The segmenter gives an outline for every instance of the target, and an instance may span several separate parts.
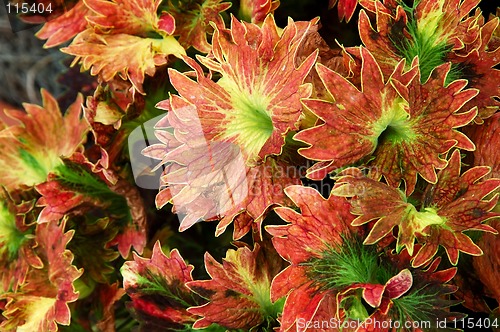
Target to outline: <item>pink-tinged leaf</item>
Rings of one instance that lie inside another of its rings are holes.
[[[198,318],[187,311],[188,307],[200,304],[201,300],[185,285],[192,280],[192,274],[193,266],[187,265],[176,249],[172,250],[167,256],[163,253],[160,243],[156,241],[150,259],[140,257],[134,253],[134,261],[127,261],[121,269],[124,281],[124,289],[132,300],[130,307],[134,314],[144,327],[160,329],[181,328],[186,324],[191,324]]]
[[[71,313],[68,304],[78,299],[78,295],[72,283],[81,276],[82,272],[72,265],[73,255],[66,247],[73,235],[72,231],[64,233],[65,222],[63,221],[59,226],[57,222],[51,222],[37,225],[36,234],[37,252],[43,263],[43,268],[31,268],[27,276],[27,281],[15,292],[3,294],[3,297],[8,299],[4,316],[8,319],[0,324],[1,329],[9,330],[17,328],[29,331],[57,331],[57,324],[70,325]]]
[[[390,299],[395,299],[399,298],[409,291],[413,284],[413,278],[411,272],[407,269],[405,269],[392,278],[386,283],[385,287],[385,291]]]
[[[146,148],[142,153],[156,159],[161,160],[157,167],[163,166],[160,191],[156,198],[156,207],[161,207],[170,201],[174,206],[173,212],[179,214],[181,232],[199,221],[221,219],[216,232],[218,236],[235,220],[234,238],[239,239],[254,227],[260,233],[260,224],[270,208],[276,205],[286,205],[290,203],[283,191],[288,185],[300,184],[300,174],[295,166],[277,158],[269,157],[262,163],[249,168],[245,161],[245,156],[236,144],[223,141],[207,140],[196,108],[185,100],[177,96],[172,96],[168,104],[170,111],[166,117],[160,121],[166,129],[155,132],[161,143]]]
[[[367,285],[359,285],[363,288],[362,294],[363,298],[370,306],[375,308],[380,306],[385,289],[385,285],[369,284]],[[351,287],[356,287],[356,285],[355,285]]]
[[[175,23],[175,19],[171,14],[167,13],[162,13],[159,20],[158,25],[161,30],[165,31],[168,35],[172,35],[174,32],[176,28]]]
[[[37,37],[41,39],[47,40],[44,47],[48,48],[57,46],[68,41],[86,28],[88,23],[86,19],[91,12],[91,10],[85,5],[84,0],[79,0],[75,6],[60,16],[52,20],[47,21],[42,28],[36,34]]]
[[[249,0],[240,1],[239,13],[238,14],[239,18],[248,22],[257,24],[261,24],[269,14],[273,14],[280,4],[280,0],[259,0],[255,1]]]
[[[171,82],[185,103],[190,103],[196,108],[203,131],[207,139],[215,139],[236,144],[241,150],[248,165],[257,164],[264,160],[266,156],[281,154],[287,133],[295,129],[301,113],[300,99],[311,95],[311,87],[307,84],[302,84],[314,63],[317,53],[311,54],[298,68],[295,63],[296,55],[307,32],[315,26],[317,20],[303,24],[296,23],[290,20],[280,37],[273,16],[268,16],[261,27],[232,18],[230,30],[219,27],[215,29],[211,58],[197,57],[200,62],[214,72],[220,73],[222,77],[216,82],[205,76],[200,66],[190,58],[183,58],[196,72],[196,82],[174,70],[169,70]]]
[[[129,80],[137,91],[143,93],[142,84],[146,75],[153,76],[156,71],[156,67],[167,63],[169,54],[180,57],[186,53],[182,47],[173,36],[167,36],[158,39],[144,38],[126,34],[115,34],[103,35],[93,32],[92,29],[87,29],[76,36],[72,43],[67,47],[60,49],[64,52],[76,56],[74,63],[81,62],[82,70],[90,70],[91,75],[98,75],[103,81],[108,82],[117,77]]]
[[[243,329],[248,330],[256,327],[269,319],[275,319],[281,308],[279,302],[273,303],[270,298],[271,281],[280,270],[282,265],[279,257],[273,257],[272,248],[268,249],[256,244],[254,250],[244,247],[233,250],[228,250],[222,264],[218,263],[208,252],[205,256],[205,267],[212,280],[192,281],[187,284],[190,289],[210,301],[206,304],[198,307],[189,308],[188,312],[202,317],[194,323],[193,328],[202,328],[207,327],[214,323],[229,329]]]
[[[81,107],[83,98],[79,94],[76,100],[68,109],[63,116],[55,98],[46,91],[42,89],[43,106],[24,104],[25,112],[17,110],[7,111],[8,116],[16,120],[16,124],[0,131],[0,146],[2,153],[0,160],[0,176],[3,185],[9,190],[39,184],[46,181],[48,174],[54,171],[56,167],[62,164],[61,158],[69,157],[82,148],[82,144],[85,140],[89,127],[87,122],[81,118]]]
[[[199,2],[180,2],[175,5],[170,4],[167,8],[168,12],[175,18],[176,28],[174,35],[178,35],[180,44],[187,49],[192,46],[200,52],[209,53],[211,49],[211,46],[207,39],[207,35],[213,33],[213,28],[210,24],[211,21],[217,26],[223,26],[224,22],[220,14],[231,7],[231,3],[220,0],[204,0],[200,5]]]

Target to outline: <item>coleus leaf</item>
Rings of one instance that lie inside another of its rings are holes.
[[[185,103],[191,103],[197,110],[203,131],[208,140],[222,140],[237,144],[243,153],[248,164],[257,163],[269,155],[279,155],[285,142],[285,136],[289,131],[294,130],[301,113],[300,99],[309,96],[311,92],[310,85],[302,83],[315,61],[316,53],[312,54],[297,68],[295,64],[296,54],[307,31],[315,25],[317,21],[296,23],[290,20],[280,36],[273,16],[268,16],[261,27],[232,18],[231,30],[216,27],[213,38],[212,57],[198,57],[199,61],[213,72],[219,73],[222,77],[216,82],[204,74],[200,66],[192,59],[185,57],[186,63],[196,71],[196,82],[175,70],[169,69],[171,83],[178,92]]]
[[[73,190],[74,189],[64,188],[56,179],[56,175],[52,174],[49,174],[48,181],[40,184],[36,186],[36,190],[42,195],[37,201],[37,206],[44,207],[38,216],[38,222],[41,223],[52,221],[59,221],[71,210],[85,202],[92,201],[84,195]]]
[[[128,256],[133,246],[133,248],[139,253],[141,254],[146,244],[146,220],[147,222],[146,212],[143,200],[137,187],[125,180],[121,180],[111,187],[112,191],[125,199],[128,211],[125,215],[120,216],[122,218],[122,224],[117,235],[110,243],[112,245],[117,245],[120,253],[124,258]]]
[[[178,2],[174,5],[170,0],[166,8],[167,12],[171,14],[175,19],[176,26],[174,34],[179,36],[179,43],[186,49],[192,46],[199,51],[206,53],[210,52],[211,46],[207,39],[207,34],[213,32],[213,28],[210,24],[211,21],[217,26],[223,26],[224,23],[220,14],[231,7],[231,3],[220,0],[204,0],[200,1],[186,2]]]
[[[201,306],[188,308],[188,312],[202,317],[194,323],[193,328],[205,328],[214,323],[229,329],[240,329],[249,330],[267,322],[269,324],[276,319],[282,308],[282,302],[278,301],[273,303],[270,298],[270,287],[272,279],[281,269],[282,264],[279,257],[273,257],[271,250],[256,243],[253,251],[244,245],[236,250],[228,249],[221,265],[209,254],[205,254],[205,267],[212,280],[194,281],[187,283],[188,287],[210,302]]]
[[[500,178],[500,152],[496,148],[500,143],[500,113],[497,113],[490,118],[485,120],[483,124],[466,127],[467,133],[476,146],[476,150],[473,152],[474,156],[474,166],[487,166],[491,167],[491,172],[488,176],[496,178]]]
[[[464,44],[472,42],[477,38],[479,28],[477,22],[479,15],[478,11],[474,16],[469,17],[469,13],[477,6],[479,0],[456,1],[436,0],[426,0],[415,2],[412,7],[395,1],[361,1],[362,5],[368,10],[376,13],[376,31],[372,27],[368,15],[363,10],[360,15],[359,26],[360,36],[363,43],[375,56],[380,63],[385,76],[392,72],[391,63],[393,67],[404,57],[410,64],[416,55],[419,59],[419,64],[422,82],[425,82],[434,68],[447,62],[447,56],[451,51],[463,48]]]
[[[145,155],[162,161],[157,167],[165,167],[161,178],[160,191],[156,198],[156,204],[159,209],[169,202],[173,203],[174,211],[181,218],[180,231],[186,230],[198,221],[221,219],[216,231],[217,235],[221,234],[231,222],[235,221],[234,238],[239,239],[254,227],[260,233],[260,225],[271,206],[278,205],[285,205],[289,202],[282,190],[288,186],[300,183],[300,174],[295,166],[278,158],[268,157],[263,163],[250,167],[245,164],[245,157],[236,144],[222,141],[207,141],[196,108],[185,100],[177,96],[172,96],[168,103],[162,102],[160,106],[167,105],[170,110],[166,117],[158,122],[157,127],[165,129],[155,131],[160,143],[152,145],[143,151]]]
[[[500,264],[500,241],[498,241],[498,234],[484,233],[478,243],[483,250],[484,255],[473,258],[473,263],[474,269],[479,279],[485,286],[487,295],[494,298],[500,303],[500,292],[497,286],[500,276],[500,272],[499,268]],[[490,222],[490,224],[498,233],[500,230],[500,220]]]
[[[19,285],[25,282],[27,273],[30,265],[36,267],[41,267],[44,265],[33,249],[35,245],[33,224],[36,223],[32,214],[34,205],[34,201],[27,201],[17,205],[7,193],[2,198],[0,205],[0,248],[1,290],[2,293],[10,290],[17,291]]]
[[[452,264],[456,266],[460,251],[476,256],[482,254],[481,249],[463,232],[469,230],[476,230],[494,232],[496,231],[483,222],[499,215],[491,212],[497,201],[497,196],[489,200],[483,199],[500,186],[500,180],[493,179],[478,181],[488,173],[488,167],[475,167],[460,175],[460,153],[456,149],[451,155],[448,166],[439,173],[438,182],[434,185],[429,185],[423,200],[424,204],[419,212],[412,204],[407,202],[406,196],[402,192],[383,183],[362,176],[360,172],[351,169],[354,175],[340,176],[333,194],[352,198],[353,213],[359,216],[352,223],[356,226],[362,225],[371,221],[375,222],[365,240],[365,244],[373,244],[390,234],[394,227],[398,226],[396,247],[399,252],[404,246],[413,257],[415,239],[424,245],[415,253],[412,263],[414,267],[421,266],[430,261],[436,253],[439,246],[443,246]]]
[[[275,209],[276,213],[289,224],[282,226],[269,226],[265,228],[273,237],[273,244],[277,252],[291,264],[274,278],[271,288],[271,300],[276,301],[286,295],[286,300],[280,321],[282,329],[286,331],[297,326],[297,320],[302,319],[307,322],[312,319],[323,303],[335,303],[335,293],[322,287],[321,281],[313,279],[305,263],[315,258],[321,259],[329,247],[340,245],[343,241],[342,236],[358,231],[349,225],[354,217],[349,211],[350,207],[348,202],[342,198],[334,196],[325,199],[315,189],[302,186],[291,186],[284,190],[301,211],[301,214],[290,208],[280,207]]]
[[[500,70],[494,68],[500,64],[500,44],[496,48],[490,48],[489,44],[493,37],[493,33],[499,26],[499,18],[495,18],[480,27],[478,38],[473,43],[465,45],[464,49],[455,52],[447,57],[459,70],[458,76],[465,76],[469,81],[468,87],[478,89],[479,93],[475,98],[467,103],[464,108],[476,106],[478,109],[478,117],[474,120],[478,123],[482,123],[484,119],[491,117],[500,107],[500,101],[497,100],[500,98],[500,88],[497,82],[500,80]]]
[[[239,18],[248,22],[259,24],[264,21],[268,14],[273,14],[280,4],[280,0],[262,0],[254,1],[248,0],[240,1],[240,5],[238,14]]]
[[[168,55],[173,55],[179,57],[186,53],[173,36],[167,36],[160,38],[144,38],[123,33],[119,34],[109,34],[103,35],[95,33],[92,29],[87,29],[76,36],[72,43],[67,47],[60,49],[64,52],[76,56],[74,63],[81,61],[83,70],[91,70],[92,75],[100,75],[101,79],[106,82],[110,81],[116,76],[129,80],[138,91],[143,93],[142,84],[146,75],[153,76],[157,67],[166,64]]]
[[[447,163],[441,156],[454,146],[473,151],[474,145],[466,136],[455,129],[472,121],[478,112],[474,109],[458,113],[462,106],[477,94],[477,90],[471,89],[463,90],[467,83],[465,80],[458,80],[444,87],[444,82],[449,71],[449,64],[436,68],[431,77],[425,84],[421,85],[418,69],[415,62],[409,72],[403,72],[404,62],[400,62],[394,71],[389,81],[385,81],[379,66],[372,54],[366,48],[361,48],[362,59],[361,82],[361,91],[340,75],[321,65],[317,65],[318,73],[334,101],[307,99],[303,101],[304,105],[320,118],[323,122],[312,128],[301,131],[294,138],[308,143],[310,147],[298,150],[306,158],[321,161],[308,170],[310,178],[320,179],[333,170],[373,156],[373,160],[368,164],[373,166],[373,175],[376,179],[383,176],[391,186],[398,187],[402,179],[405,183],[408,195],[414,191],[418,173],[427,181],[433,183],[437,180],[435,170],[443,168]],[[358,146],[354,150],[349,147],[354,145]]]
[[[185,284],[193,280],[192,275],[193,265],[187,265],[176,248],[166,255],[162,252],[160,243],[156,242],[150,259],[140,257],[134,254],[134,261],[126,261],[121,270],[124,281],[124,289],[132,300],[130,307],[144,326],[152,328],[175,329],[181,329],[186,324],[190,325],[195,322],[197,316],[188,312],[187,308],[202,303],[201,299],[188,288]]]
[[[96,324],[97,328],[101,331],[115,331],[115,308],[116,304],[125,294],[125,290],[121,288],[118,282],[110,285],[108,284],[103,284],[99,285],[97,292],[99,297],[99,301],[97,304],[97,309],[94,311],[99,320]]]
[[[354,14],[355,11],[358,3],[358,0],[338,0],[338,6],[337,4],[338,12],[338,16],[341,21],[345,18],[345,22],[349,22]],[[329,6],[328,4],[329,9],[333,8],[337,3],[337,0],[329,0]]]
[[[59,223],[53,222],[37,225],[36,233],[37,253],[43,262],[43,267],[31,267],[28,273],[26,281],[16,292],[6,293],[1,297],[9,299],[3,314],[7,319],[0,326],[4,330],[21,329],[28,331],[57,331],[57,324],[66,325],[70,324],[71,313],[68,304],[78,299],[78,295],[72,283],[81,276],[82,272],[72,265],[73,255],[66,247],[73,235],[73,231],[64,233],[65,221]]]
[[[392,305],[392,301],[405,295],[413,286],[413,278],[412,274],[408,269],[404,269],[396,275],[392,277],[384,284],[364,284],[354,283],[337,294],[337,307],[340,310],[344,309],[342,302],[349,299],[350,297],[356,299],[354,302],[356,302],[360,290],[362,299],[371,307],[379,309],[381,316],[386,315]],[[346,317],[357,318],[356,314],[350,313]],[[352,312],[354,308],[353,304],[346,309]]]
[[[6,112],[10,117],[17,120],[19,124],[8,127],[0,131],[0,146],[3,152],[0,158],[0,171],[1,183],[9,190],[35,185],[46,181],[47,175],[63,162],[61,158],[71,156],[81,148],[89,128],[88,124],[81,116],[81,108],[83,97],[79,94],[76,100],[68,109],[63,116],[55,98],[46,91],[42,89],[43,106],[24,104],[25,112],[18,110]]]
[[[145,37],[150,32],[155,32],[167,35],[172,35],[175,29],[175,21],[173,17],[167,13],[165,13],[158,17],[157,13],[162,0],[139,0],[135,1],[117,0],[85,0],[85,4],[91,11],[91,15],[88,15],[87,19],[94,29],[106,33],[111,32],[114,34],[125,34]]]
[[[101,218],[94,220],[91,218],[77,218],[75,217],[70,219],[70,227],[75,230],[75,234],[72,240],[68,245],[68,249],[74,254],[75,258],[74,265],[84,268],[84,274],[81,279],[90,284],[94,282],[106,284],[111,281],[116,270],[111,263],[120,255],[115,248],[111,248],[111,241],[116,238],[119,229],[113,226],[109,218]]]
[[[54,19],[47,21],[42,28],[36,34],[37,37],[41,39],[47,40],[44,47],[48,48],[60,45],[68,41],[82,31],[86,29],[88,23],[86,19],[91,12],[83,0],[79,0],[71,9]]]
[[[63,164],[57,167],[53,174],[49,176],[50,181],[35,187],[41,195],[36,205],[44,207],[37,219],[39,223],[59,220],[60,217],[70,215],[81,215],[91,210],[101,210],[103,214],[112,220],[112,227],[116,229],[116,236],[110,241],[108,245],[118,245],[118,249],[122,257],[127,257],[132,247],[141,254],[146,242],[145,226],[146,222],[146,214],[143,201],[136,187],[125,180],[116,177],[110,178],[112,174],[101,165],[94,165],[84,156],[76,153],[71,160],[65,160]],[[87,170],[87,166],[91,168],[91,172]]]

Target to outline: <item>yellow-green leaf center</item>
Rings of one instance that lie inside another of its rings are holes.
[[[7,253],[9,260],[16,259],[18,254],[18,250],[26,239],[25,234],[19,230],[16,226],[16,222],[15,217],[7,208],[4,204],[0,204],[0,254]]]
[[[372,129],[374,133],[373,137],[374,145],[382,141],[389,141],[394,144],[400,143],[404,141],[412,141],[416,136],[412,128],[410,120],[410,116],[407,112],[408,104],[403,98],[395,98],[391,104],[384,107],[381,117],[373,125]]]
[[[228,78],[223,77],[218,82],[231,96],[232,109],[223,111],[226,116],[225,121],[222,125],[224,130],[220,138],[230,140],[234,140],[247,155],[249,160],[256,157],[264,145],[271,136],[274,130],[272,118],[272,113],[268,110],[269,103],[268,99],[258,92],[251,93],[240,89],[234,81]]]

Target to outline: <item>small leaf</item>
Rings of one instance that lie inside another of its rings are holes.
[[[273,303],[270,298],[270,289],[271,281],[282,268],[278,257],[269,256],[270,252],[256,244],[254,250],[244,247],[233,250],[228,250],[222,264],[219,263],[207,253],[205,257],[205,266],[209,275],[213,279],[204,281],[191,281],[186,285],[201,296],[209,300],[208,304],[187,309],[191,313],[203,317],[196,321],[192,328],[205,328],[214,323],[230,329],[243,329],[248,330],[256,327],[267,321],[272,321],[276,319],[281,310],[281,302]]]
[[[140,257],[134,254],[134,261],[125,262],[121,270],[125,292],[132,298],[131,308],[135,315],[145,327],[153,327],[157,329],[181,328],[186,324],[192,324],[198,318],[194,315],[189,313],[187,308],[201,303],[200,299],[186,287],[186,283],[193,280],[192,275],[193,266],[187,265],[176,249],[172,250],[169,255],[164,255],[159,242],[156,242],[150,259]]]

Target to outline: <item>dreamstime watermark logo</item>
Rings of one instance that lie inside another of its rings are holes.
[[[182,121],[174,114],[162,115],[148,121],[133,130],[128,137],[128,145],[132,171],[137,187],[155,190],[167,188],[176,212],[181,220],[188,216],[188,223],[215,218],[226,215],[228,211],[241,210],[242,204],[245,200],[261,197],[282,196],[285,189],[291,182],[306,178],[310,165],[302,165],[298,166],[284,163],[267,163],[254,167],[247,166],[245,156],[236,144],[230,142],[207,140],[194,105],[175,111],[183,116]],[[326,196],[334,189],[335,181],[305,181],[305,185],[314,189]],[[344,194],[361,195],[366,192],[363,185],[344,187]],[[369,168],[358,169],[351,174],[345,170],[337,170],[343,175],[364,176],[373,170]],[[180,128],[173,130],[171,123]]]
[[[10,26],[13,32],[18,32],[24,30],[30,29],[46,22],[66,12],[73,7],[68,7],[67,1],[63,2],[36,0],[2,0],[4,8],[8,18]]]

